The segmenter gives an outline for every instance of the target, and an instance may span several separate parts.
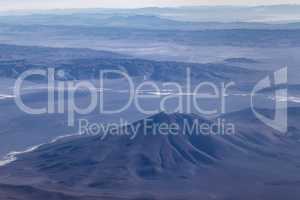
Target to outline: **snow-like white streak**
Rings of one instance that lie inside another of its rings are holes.
[[[70,134],[68,135],[61,136],[54,138],[56,139],[51,140],[51,142],[47,143],[40,144],[29,148],[24,151],[17,151],[11,152],[5,156],[3,160],[0,160],[0,167],[3,166],[7,165],[17,160],[17,156],[23,154],[32,152],[36,150],[42,146],[47,144],[51,144],[56,142],[60,140],[65,138],[75,136],[79,134]]]
[[[8,164],[17,160],[17,155],[18,155],[31,152],[37,149],[44,144],[39,144],[41,145],[37,145],[28,149],[24,151],[17,151],[11,152],[4,157],[4,160],[0,160],[0,166],[4,166]]]
[[[51,144],[56,142],[62,139],[75,136],[80,135],[78,134],[68,134],[70,135],[65,135],[56,137],[55,139],[51,140],[51,142],[47,144]]]
[[[275,97],[273,96],[272,96],[268,97],[268,98],[274,101],[281,102],[288,101],[286,102],[300,103],[300,97],[291,96],[287,97],[281,96],[283,97],[279,96]]]
[[[14,95],[0,94],[0,100],[4,99],[15,98],[15,96]]]
[[[15,161],[17,159],[15,157],[11,157],[7,156],[3,159],[5,160],[0,160],[0,167],[4,166]]]

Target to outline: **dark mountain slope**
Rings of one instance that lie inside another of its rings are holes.
[[[1,181],[13,184],[30,185],[37,188],[66,193],[74,193],[78,195],[89,195],[112,194],[116,192],[115,197],[121,196],[130,199],[137,197],[155,199],[173,199],[175,194],[180,194],[191,199],[202,197],[206,199],[220,199],[245,197],[244,199],[256,198],[262,196],[268,199],[278,199],[277,194],[287,194],[294,200],[298,193],[295,189],[300,178],[297,174],[300,165],[298,161],[299,151],[298,143],[292,138],[280,135],[275,131],[263,125],[253,117],[248,117],[248,111],[242,111],[228,116],[228,120],[235,120],[244,115],[244,119],[236,121],[237,127],[236,134],[231,136],[213,135],[202,135],[195,132],[184,132],[184,123],[191,124],[196,121],[201,124],[214,122],[202,119],[195,115],[169,114],[161,113],[150,118],[133,123],[133,127],[138,127],[138,133],[132,141],[128,135],[118,136],[112,134],[102,141],[100,136],[80,136],[64,139],[51,144],[45,145],[30,153],[19,155],[17,161],[0,168]],[[175,124],[179,125],[179,135],[157,134],[155,124],[165,124]],[[137,192],[146,191],[145,196],[140,196]],[[215,194],[216,198],[208,197],[211,193]],[[145,125],[146,121],[148,128],[144,132]],[[130,129],[126,126],[120,129]],[[243,124],[247,122],[247,127]]]

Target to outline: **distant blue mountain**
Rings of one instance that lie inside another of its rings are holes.
[[[150,13],[144,14],[134,14],[130,13],[124,14],[125,13],[107,14],[103,13],[93,14],[82,13],[70,15],[40,14],[20,16],[0,16],[0,23],[4,24],[19,25],[53,25],[76,26],[110,27],[145,29],[158,30],[192,30],[221,29],[300,29],[300,23],[295,22],[283,23],[251,22],[241,21],[237,20],[233,22],[224,22],[212,19],[209,19],[197,21],[170,19],[166,16],[155,15]]]
[[[0,32],[0,37],[6,38],[7,41],[11,43],[25,43],[25,42],[19,38],[26,38],[26,45],[27,44],[34,44],[38,41],[43,44],[52,46],[54,42],[62,45],[71,44],[79,46],[92,46],[95,42],[100,48],[103,42],[122,42],[122,44],[138,44],[142,45],[146,42],[150,42],[154,44],[164,43],[165,44],[187,45],[198,46],[224,46],[247,47],[270,47],[274,48],[285,47],[300,47],[300,29],[295,29],[291,30],[287,29],[223,29],[217,30],[213,29],[192,31],[190,30],[186,30],[164,29],[158,30],[142,28],[122,27],[105,27],[83,26],[69,26],[57,25],[53,26],[43,25],[12,25],[2,24]]]
[[[102,15],[108,16],[119,15],[143,15],[154,16],[176,20],[183,21],[206,22],[273,22],[282,22],[287,23],[300,21],[300,15],[299,13],[300,5],[272,5],[268,6],[200,6],[186,7],[164,8],[154,7],[135,9],[79,9],[39,11],[1,12],[0,15],[15,15],[13,16],[21,15],[40,14],[53,16],[54,18],[60,15],[72,16],[76,18],[81,17],[85,18],[90,15],[90,19],[97,18]]]

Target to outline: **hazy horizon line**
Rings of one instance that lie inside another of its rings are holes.
[[[280,3],[282,4],[253,4],[249,5],[241,4],[223,4],[213,5],[209,4],[203,5],[205,4],[193,5],[184,5],[164,6],[154,6],[128,7],[72,7],[58,8],[60,7],[54,8],[46,8],[26,9],[28,8],[20,9],[7,9],[1,10],[1,8],[0,7],[0,12],[25,12],[46,11],[50,11],[61,10],[59,11],[68,10],[75,10],[92,9],[113,10],[128,10],[133,9],[131,10],[140,9],[175,9],[186,8],[190,8],[195,7],[193,8],[202,7],[212,7],[210,8],[217,7],[247,7],[253,7],[251,8],[260,7],[265,7],[286,6],[300,6],[300,3],[288,3],[284,4]]]

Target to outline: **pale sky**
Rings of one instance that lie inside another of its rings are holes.
[[[176,6],[193,5],[258,5],[281,4],[300,4],[300,0],[0,0],[0,10],[32,9],[43,9],[66,8],[121,8],[126,8],[147,7],[151,6],[168,7]]]

